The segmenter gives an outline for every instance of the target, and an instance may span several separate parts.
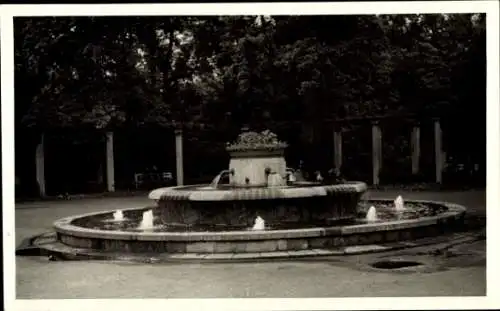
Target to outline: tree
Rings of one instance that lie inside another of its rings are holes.
[[[123,123],[128,118],[137,116],[137,106],[146,100],[141,94],[146,84],[135,67],[138,57],[133,36],[122,26],[127,22],[122,18],[118,18],[114,24],[102,18],[31,18],[17,20],[16,29],[20,30],[16,37],[16,82],[20,85],[31,85],[29,90],[19,88],[19,96],[20,111],[18,121],[27,126],[34,126],[44,129],[58,127],[90,126],[92,128],[103,128]]]

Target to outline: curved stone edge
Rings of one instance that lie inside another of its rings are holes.
[[[54,228],[57,233],[79,238],[83,238],[107,240],[136,241],[161,241],[182,242],[235,241],[255,241],[287,239],[314,238],[390,231],[400,230],[428,226],[437,225],[458,219],[464,216],[466,208],[457,204],[445,202],[418,200],[406,201],[431,204],[438,204],[448,208],[448,211],[436,216],[424,217],[417,219],[401,220],[382,223],[329,227],[323,227],[302,229],[286,230],[258,231],[197,232],[134,232],[98,230],[76,226],[70,223],[76,219],[110,212],[97,212],[65,218],[58,220],[54,223]],[[366,201],[393,201],[387,200],[378,199]],[[125,210],[138,210],[138,208],[123,209]]]
[[[363,254],[396,251],[409,248],[414,248],[440,244],[451,244],[464,243],[478,239],[470,234],[457,233],[438,237],[431,240],[425,238],[409,242],[398,242],[394,243],[339,247],[334,249],[313,249],[293,251],[259,252],[234,254],[236,253],[180,253],[164,254],[153,256],[148,256],[148,254],[131,254],[105,253],[71,247],[58,242],[42,244],[38,246],[41,250],[38,255],[55,255],[61,259],[66,260],[99,260],[122,261],[146,263],[150,264],[155,263],[188,262],[202,262],[206,263],[215,262],[233,262],[277,260],[296,259],[311,257],[329,257],[351,255],[359,255]]]
[[[179,186],[159,188],[151,191],[148,196],[151,200],[181,200],[204,201],[237,200],[244,198],[245,200],[254,199],[301,198],[303,197],[326,196],[335,193],[364,193],[367,189],[367,185],[363,182],[350,182],[350,183],[330,185],[319,185],[308,187],[281,187],[261,188],[230,190],[209,190],[185,189],[185,186]],[[193,185],[193,187],[202,187],[207,185]]]

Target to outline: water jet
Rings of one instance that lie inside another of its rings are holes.
[[[366,215],[366,220],[369,222],[374,222],[378,220],[377,211],[375,207],[373,206],[371,206],[368,210],[368,211]]]
[[[154,218],[152,209],[147,211],[143,212],[142,217],[142,219],[138,227],[139,230],[150,230],[154,228],[154,222],[153,224]]]

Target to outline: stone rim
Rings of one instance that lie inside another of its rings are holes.
[[[179,200],[202,201],[218,201],[225,200],[229,201],[246,200],[276,199],[289,198],[301,198],[321,196],[325,196],[334,194],[351,193],[364,193],[367,189],[367,185],[362,182],[350,182],[348,183],[329,185],[312,185],[309,187],[295,187],[291,186],[254,188],[238,188],[237,190],[213,189],[207,189],[203,190],[198,188],[207,187],[207,185],[177,186],[156,189],[150,192],[148,198],[154,200]]]
[[[65,260],[101,260],[122,261],[146,263],[187,263],[191,262],[196,263],[235,262],[258,262],[271,260],[282,260],[297,259],[315,257],[328,257],[335,256],[356,255],[374,253],[384,253],[393,251],[397,251],[408,248],[423,247],[430,245],[447,245],[475,241],[477,238],[473,235],[460,233],[456,233],[451,235],[444,235],[434,238],[432,242],[425,238],[408,243],[389,243],[365,245],[360,247],[356,246],[339,247],[331,249],[317,248],[299,251],[279,251],[267,253],[260,252],[248,253],[176,253],[142,254],[138,253],[126,254],[118,252],[102,252],[89,249],[76,248],[71,246],[67,246],[56,241],[49,243],[37,244],[35,240],[35,245],[39,248],[42,255],[48,255],[53,254]],[[356,265],[360,269],[375,272],[384,272],[368,266],[370,261]],[[390,271],[393,273],[400,273],[409,271]],[[426,268],[434,266],[426,264]],[[388,258],[388,256],[382,256],[381,258]],[[421,269],[417,272],[424,272]]]

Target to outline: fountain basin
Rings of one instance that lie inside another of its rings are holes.
[[[328,225],[335,221],[352,219],[356,217],[356,208],[360,198],[367,188],[365,183],[359,182],[353,182],[335,185],[323,185],[311,182],[305,182],[296,185],[275,187],[261,187],[257,186],[241,187],[232,187],[228,185],[221,185],[215,189],[201,185],[182,186],[163,188],[154,190],[149,194],[149,198],[158,202],[160,217],[171,222],[188,225],[201,224],[209,224],[230,227],[248,227],[252,225],[256,217],[260,216],[269,224],[284,222],[297,224],[314,223],[318,225]]]
[[[464,207],[452,203],[425,201],[408,201],[407,203],[415,202],[439,208],[444,211],[434,216],[425,216],[420,218],[388,221],[376,223],[353,224],[332,226],[282,230],[256,231],[246,230],[215,232],[138,232],[116,231],[87,228],[75,224],[80,219],[87,217],[97,217],[105,213],[94,213],[61,219],[55,222],[54,226],[58,242],[75,249],[75,251],[88,250],[103,252],[146,253],[217,254],[229,254],[264,253],[334,249],[340,247],[360,245],[377,245],[396,242],[409,241],[426,237],[433,237],[453,231],[462,224],[465,211]],[[124,213],[133,212],[139,213],[145,209],[125,209]],[[383,250],[383,247],[373,249]],[[405,246],[411,246],[411,242]]]

